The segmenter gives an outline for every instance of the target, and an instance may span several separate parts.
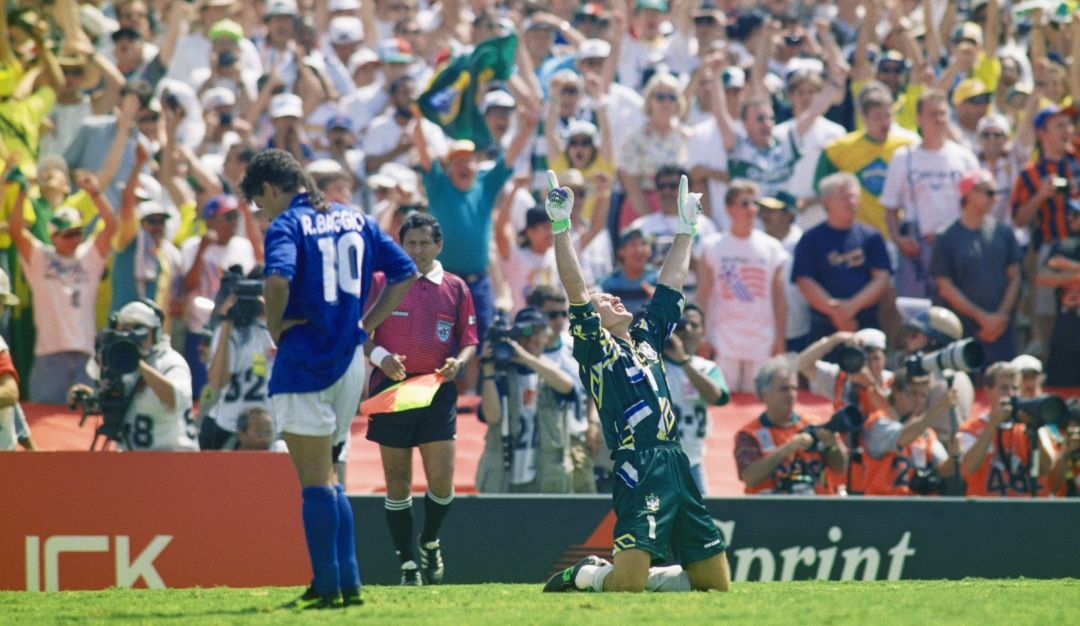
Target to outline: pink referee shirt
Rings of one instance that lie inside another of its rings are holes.
[[[389,352],[406,356],[404,363],[407,375],[429,374],[442,367],[448,357],[456,356],[462,347],[478,344],[476,317],[471,296],[466,283],[455,275],[444,271],[440,263],[436,261],[434,269],[413,284],[400,304],[376,330],[373,340]],[[377,272],[373,277],[366,308],[370,308],[386,285],[385,275]],[[386,379],[381,370],[375,367],[371,381],[371,389],[375,389]]]

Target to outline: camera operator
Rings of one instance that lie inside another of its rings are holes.
[[[208,368],[208,385],[215,390],[216,400],[203,420],[199,434],[200,450],[222,450],[230,438],[237,433],[237,422],[240,414],[252,408],[271,410],[271,403],[267,394],[267,383],[272,373],[276,348],[265,322],[265,312],[261,297],[262,287],[261,272],[254,279],[256,268],[247,280],[223,280],[223,289],[234,284],[219,310],[221,323],[214,333],[211,350],[213,355]]]
[[[123,306],[114,316],[117,331],[126,332],[146,329],[147,335],[138,346],[141,356],[136,370],[120,377],[127,403],[122,426],[116,437],[116,450],[198,450],[191,413],[192,405],[190,371],[182,355],[172,349],[162,330],[163,313],[145,301],[135,301]],[[74,405],[79,393],[95,393],[84,385],[75,385],[68,392],[69,403]],[[100,353],[94,363],[99,365],[100,377],[105,379],[109,373],[97,363],[102,359]]]
[[[808,379],[810,391],[833,401],[833,409],[837,410],[848,404],[854,392],[858,392],[858,406],[864,415],[889,408],[888,394],[893,378],[893,373],[885,368],[886,360],[885,354],[886,336],[881,330],[867,328],[854,333],[841,331],[820,339],[798,354],[795,363],[798,370]],[[855,372],[845,371],[840,365],[822,360],[840,345],[860,348],[864,352],[863,363]]]
[[[1019,398],[1030,399],[1043,395],[1043,387],[1046,377],[1041,360],[1034,356],[1027,354],[1021,354],[1014,358],[1010,363],[1012,367],[1020,373],[1021,379],[1018,394]]]
[[[831,431],[820,429],[813,435],[806,427],[817,423],[794,413],[794,407],[798,390],[797,370],[788,357],[778,356],[768,360],[755,377],[755,386],[759,397],[766,405],[765,413],[742,426],[736,435],[734,453],[740,480],[744,481],[746,494],[770,494],[822,495],[833,493],[826,478],[826,468],[839,475],[846,470],[848,458],[836,435]]]
[[[569,426],[579,403],[573,373],[542,354],[550,332],[546,317],[535,307],[526,307],[517,313],[512,329],[501,329],[496,326],[489,330],[481,355],[482,388],[480,418],[488,424],[485,449],[479,463],[476,484],[478,491],[485,493],[572,493],[572,463],[569,444]]]
[[[721,406],[729,402],[730,394],[721,370],[716,363],[695,354],[706,333],[702,310],[695,304],[685,304],[682,316],[668,340],[663,355],[672,404],[678,424],[679,442],[690,463],[690,472],[701,494],[707,494],[707,481],[702,460],[705,452],[705,440],[711,429],[708,411],[709,406]]]
[[[1045,491],[1040,479],[1048,474],[1053,456],[1041,442],[1039,449],[1039,478],[1030,476],[1032,444],[1025,421],[1030,421],[1029,417],[1014,409],[1013,400],[1019,389],[1019,373],[1008,362],[996,362],[986,369],[984,376],[990,410],[987,414],[972,418],[960,426],[961,470],[968,486],[966,496],[1030,497]]]
[[[1051,494],[1060,497],[1077,497],[1080,493],[1080,400],[1075,399],[1069,400],[1069,416],[1065,423],[1052,428],[1051,437],[1052,445],[1056,456],[1049,472],[1048,487]]]
[[[945,485],[942,479],[956,473],[949,453],[930,427],[942,414],[946,414],[957,403],[957,394],[951,389],[928,408],[927,402],[931,381],[929,376],[909,377],[906,372],[899,372],[894,379],[890,398],[892,405],[888,410],[876,412],[867,417],[861,435],[862,446],[866,454],[863,458],[865,495],[921,495],[940,494]]]

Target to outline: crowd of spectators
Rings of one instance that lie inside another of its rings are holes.
[[[563,423],[546,424],[533,407],[515,407],[509,435],[541,442],[542,466],[505,468],[496,456],[482,464],[479,487],[588,491],[604,485],[604,451],[572,359],[549,219],[541,205],[550,168],[578,199],[570,223],[586,280],[636,310],[650,299],[677,222],[675,200],[681,175],[704,197],[686,292],[690,303],[666,359],[684,383],[686,436],[699,470],[709,406],[726,402],[730,392],[756,392],[767,407],[758,424],[741,430],[734,455],[748,491],[879,492],[888,482],[877,466],[897,455],[920,459],[947,484],[1006,465],[1005,489],[1020,493],[1033,441],[1043,443],[1044,493],[1070,483],[1077,433],[1054,427],[1032,440],[1002,403],[1019,391],[1025,371],[1054,387],[1080,386],[1080,168],[1074,99],[1080,99],[1080,13],[1070,1],[944,0],[308,0],[11,0],[0,17],[0,156],[5,162],[0,288],[7,308],[0,354],[0,447],[33,446],[10,381],[32,402],[67,403],[71,387],[95,382],[95,334],[134,301],[152,308],[146,325],[184,357],[192,387],[160,398],[195,397],[200,413],[181,416],[184,446],[268,447],[265,388],[275,349],[267,335],[235,329],[218,291],[229,272],[258,278],[268,217],[238,189],[249,160],[267,146],[291,152],[329,199],[351,206],[395,237],[410,212],[430,213],[442,228],[441,267],[464,280],[473,298],[480,344],[502,318],[530,331],[515,356],[524,376]],[[808,432],[791,404],[802,374],[810,389],[844,406],[854,387],[867,424],[863,442]],[[984,366],[946,381],[902,372],[902,357],[968,338],[983,348]],[[505,79],[487,68],[433,95],[442,72],[481,46],[512,55]],[[501,454],[497,397],[484,396],[490,371],[474,360],[461,375],[462,392],[481,395],[491,454]],[[1019,428],[1013,464],[994,457],[991,427]],[[866,349],[867,370],[849,375],[833,363],[845,344]],[[984,384],[992,409],[987,416],[971,415],[971,397]],[[865,465],[852,489],[851,465]],[[460,99],[439,110],[448,93]]]

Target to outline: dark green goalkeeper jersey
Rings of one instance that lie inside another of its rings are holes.
[[[613,451],[641,449],[661,445],[669,445],[677,440],[677,422],[672,407],[662,357],[663,345],[680,319],[685,299],[680,292],[659,284],[642,320],[631,326],[631,343],[614,337],[601,327],[600,320],[591,301],[581,305],[570,305],[570,320],[574,342],[573,353],[581,369],[581,376],[597,406],[608,447]]]

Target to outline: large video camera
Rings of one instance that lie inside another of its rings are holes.
[[[936,351],[926,354],[919,352],[907,358],[904,363],[907,374],[910,378],[923,377],[946,370],[952,370],[968,372],[976,370],[982,366],[984,359],[984,351],[981,345],[974,340],[969,338],[951,343]]]
[[[264,306],[261,298],[263,294],[264,281],[256,279],[247,278],[239,265],[233,265],[222,275],[218,293],[215,299],[215,310],[219,310],[229,296],[235,294],[236,300],[226,316],[237,327],[245,327],[250,325],[264,312]]]
[[[1011,411],[1010,420],[1025,424],[1034,430],[1046,425],[1063,425],[1071,419],[1071,410],[1064,400],[1058,396],[1050,394],[1045,394],[1038,397],[1026,399],[1015,396],[1010,397]]]
[[[827,430],[835,434],[846,434],[861,431],[865,417],[857,406],[849,404],[836,411],[825,424],[811,424],[804,428],[803,432],[810,434],[814,441],[809,451],[824,452],[824,446],[816,434],[821,430]]]
[[[143,355],[141,346],[149,336],[149,330],[144,327],[123,331],[117,329],[115,318],[111,318],[109,327],[102,329],[97,336],[95,357],[100,369],[100,374],[94,390],[76,389],[73,395],[71,409],[82,408],[81,428],[89,415],[102,415],[102,423],[96,430],[90,450],[95,450],[99,437],[106,437],[102,449],[111,441],[122,439],[127,448],[132,448],[124,427],[125,417],[133,396],[134,388],[128,393],[122,377],[136,371]]]
[[[487,334],[492,346],[492,360],[497,368],[507,366],[515,355],[515,351],[510,342],[511,340],[516,342],[523,338],[531,335],[532,327],[520,327],[513,324],[505,313],[497,312],[495,319]]]

